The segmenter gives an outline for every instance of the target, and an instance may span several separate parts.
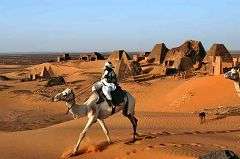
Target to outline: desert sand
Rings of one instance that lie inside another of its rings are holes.
[[[136,99],[136,115],[139,120],[139,124],[138,131],[140,136],[136,142],[132,144],[128,143],[131,138],[131,125],[127,119],[123,117],[121,113],[114,115],[106,120],[113,143],[108,145],[100,126],[96,124],[92,126],[82,144],[78,155],[72,158],[94,158],[103,159],[107,158],[122,159],[142,159],[153,158],[186,159],[195,158],[212,150],[223,149],[229,149],[240,154],[239,137],[239,116],[232,116],[225,118],[219,119],[212,115],[208,115],[205,123],[200,125],[198,115],[194,112],[198,112],[204,109],[233,106],[239,106],[240,99],[237,95],[233,82],[221,76],[211,76],[197,77],[179,80],[175,79],[157,79],[136,83],[125,83],[121,84],[122,87],[132,93]],[[67,87],[74,89],[76,93],[78,103],[82,102],[90,95],[90,88],[85,88],[100,77],[104,61],[88,62],[80,62],[73,61],[60,64],[48,63],[39,65],[31,66],[26,69],[6,70],[7,66],[4,67],[4,71],[0,73],[12,78],[12,80],[4,81],[0,81],[0,158],[28,159],[37,158],[51,159],[54,158],[64,158],[72,149],[78,138],[79,134],[85,125],[87,118],[82,118],[77,120],[73,120],[70,115],[65,115],[66,110],[64,102],[55,103],[51,102],[50,98]],[[25,71],[41,68],[43,65],[50,65],[55,72],[60,75],[64,75],[67,82],[67,86],[56,86],[49,88],[44,88],[44,81],[20,82],[16,80],[17,76]]]

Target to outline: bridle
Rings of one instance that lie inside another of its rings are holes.
[[[76,102],[71,100],[75,99],[75,95],[72,91],[72,97],[66,100],[66,102],[72,102],[72,105],[69,107],[67,107],[67,110],[65,114],[67,115],[69,112],[73,107],[75,103]]]

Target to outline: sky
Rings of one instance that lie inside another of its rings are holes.
[[[224,43],[229,50],[240,50],[240,1],[238,0],[140,0],[0,0],[0,52],[65,51],[106,51],[120,49],[124,49],[128,51],[147,51],[151,50],[154,44],[164,42],[169,48],[177,46],[189,39],[200,40],[207,50],[213,43]]]

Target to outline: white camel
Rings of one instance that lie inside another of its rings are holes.
[[[235,89],[237,93],[238,97],[240,97],[240,83],[239,74],[239,70],[234,71],[233,68],[232,70],[225,73],[224,76],[224,77],[228,79],[233,80]]]
[[[53,101],[57,102],[58,101],[65,101],[68,111],[72,114],[74,119],[87,116],[88,120],[85,127],[82,132],[81,132],[78,140],[76,146],[75,146],[73,151],[73,155],[77,154],[80,144],[84,137],[86,133],[93,123],[98,122],[100,125],[106,137],[109,144],[112,142],[109,136],[109,132],[104,122],[104,118],[105,119],[112,115],[112,110],[109,106],[107,102],[105,101],[99,104],[97,104],[97,102],[99,98],[98,94],[93,92],[93,93],[84,104],[76,104],[75,99],[74,91],[68,88],[67,89],[53,97]],[[136,141],[135,140],[135,136],[137,135],[136,128],[137,130],[137,119],[134,115],[135,111],[135,100],[133,96],[129,93],[127,91],[124,100],[124,102],[119,106],[117,106],[115,112],[120,112],[118,111],[123,110],[123,115],[127,117],[131,122],[133,129],[133,138],[132,142]]]
[[[232,69],[224,74],[225,79],[226,78],[234,81],[237,82],[239,81],[239,71],[233,68]]]

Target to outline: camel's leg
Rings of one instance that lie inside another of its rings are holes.
[[[79,148],[81,142],[85,136],[86,133],[91,126],[94,122],[94,120],[95,116],[91,116],[88,120],[86,125],[82,132],[80,133],[78,141],[74,149],[73,153],[76,154]]]
[[[109,132],[108,129],[105,124],[104,120],[98,119],[97,120],[101,127],[106,137],[109,144],[113,143],[112,142],[109,136]]]
[[[133,129],[133,138],[132,142],[134,142],[136,140],[135,137],[137,134],[137,124],[138,120],[137,119],[134,115],[130,114],[129,115],[125,115],[130,121],[132,125]]]

